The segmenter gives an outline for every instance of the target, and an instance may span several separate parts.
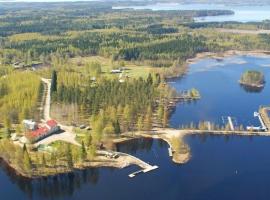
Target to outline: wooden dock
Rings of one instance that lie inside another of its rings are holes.
[[[229,115],[228,117],[228,121],[230,128],[231,131],[234,131],[235,130],[234,127],[232,120],[232,119]]]
[[[139,174],[144,173],[146,173],[154,170],[158,168],[159,167],[155,165],[153,166],[149,165],[149,167],[147,167],[147,168],[136,171],[130,174],[129,175],[130,178],[132,178]]]
[[[168,148],[169,156],[172,157],[173,156],[172,149],[171,147]]]

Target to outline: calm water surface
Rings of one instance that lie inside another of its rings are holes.
[[[179,91],[186,90],[190,88],[197,88],[200,92],[202,97],[199,101],[195,102],[180,104],[177,107],[171,118],[170,122],[173,127],[177,128],[183,124],[187,125],[193,122],[198,125],[199,121],[207,120],[223,126],[222,117],[230,116],[235,117],[237,125],[241,124],[245,126],[250,125],[258,125],[258,119],[253,117],[253,112],[258,110],[260,105],[270,105],[270,57],[235,56],[232,57],[225,58],[222,60],[210,59],[204,59],[194,64],[190,65],[189,74],[185,77],[171,82],[171,85]],[[264,73],[266,82],[265,87],[260,91],[251,91],[241,87],[238,83],[242,73],[247,70],[258,70]]]
[[[41,200],[45,199],[68,200],[82,200],[86,199],[101,200],[120,200],[124,199],[135,200],[165,200],[217,200],[237,200],[241,199],[250,200],[258,199],[263,200],[268,200],[270,196],[270,137],[213,136],[205,135],[203,136],[189,136],[185,138],[192,151],[192,158],[186,165],[175,165],[168,156],[167,144],[159,140],[145,139],[135,140],[118,146],[118,150],[130,153],[152,164],[158,165],[159,169],[146,174],[142,174],[132,179],[128,178],[128,174],[137,170],[135,166],[119,170],[108,168],[93,169],[78,171],[71,175],[60,175],[54,178],[42,179],[31,181],[22,179],[16,176],[3,164],[0,170],[1,199],[27,200],[32,199]],[[205,118],[211,120],[217,120],[223,115],[231,115],[252,122],[256,122],[252,115],[253,111],[257,109],[260,104],[268,104],[270,99],[269,84],[270,58],[262,58],[235,56],[223,60],[205,59],[195,64],[191,65],[189,75],[171,84],[179,90],[184,90],[194,86],[200,90],[203,98],[196,103],[179,105],[172,116],[171,121],[172,126],[177,127],[181,124],[187,123]],[[245,69],[259,69],[265,73],[267,84],[262,91],[253,93],[247,91],[239,86],[237,80]]]
[[[156,3],[158,4],[154,4],[142,6],[124,6],[114,7],[114,9],[121,9],[125,8],[138,9],[138,10],[143,9],[148,9],[156,11],[159,10],[231,10],[235,12],[235,14],[234,15],[212,16],[195,18],[195,21],[200,22],[222,22],[227,21],[250,22],[257,22],[265,20],[270,19],[270,5],[256,6],[244,6],[234,5],[228,6],[230,5],[214,4],[189,4],[167,3]]]

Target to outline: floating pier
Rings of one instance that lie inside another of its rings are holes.
[[[149,167],[147,167],[147,168],[136,171],[130,174],[129,175],[130,178],[132,178],[141,173],[145,173],[149,172],[158,168],[159,167],[155,165],[153,166],[149,165]]]
[[[230,127],[230,130],[233,131],[235,130],[234,127],[232,120],[233,119],[229,116],[226,118],[228,119],[228,123]]]
[[[260,126],[261,130],[266,131],[267,131],[267,128],[261,115],[259,112],[254,112],[254,117],[258,117],[259,120],[261,124],[261,128]]]
[[[173,156],[171,147],[168,148],[169,156],[172,157]]]
[[[259,112],[254,112],[254,117],[258,117],[259,121],[261,125],[262,126],[255,126],[257,127],[253,126],[248,126],[245,128],[249,131],[267,131],[268,129],[264,120],[261,113]]]

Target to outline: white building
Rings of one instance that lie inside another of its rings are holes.
[[[25,129],[32,130],[36,130],[38,127],[37,123],[31,119],[29,120],[23,120],[23,124],[25,128]]]

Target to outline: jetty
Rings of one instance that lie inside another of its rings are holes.
[[[232,121],[232,117],[228,116],[228,121],[230,128],[231,131],[234,131],[235,129]]]
[[[139,174],[144,173],[145,173],[149,172],[158,168],[159,167],[155,165],[153,166],[149,165],[147,168],[136,171],[130,174],[129,175],[130,178],[132,178]]]
[[[139,174],[144,173],[146,173],[154,170],[158,168],[158,166],[154,165],[153,166],[132,155],[120,152],[114,152],[119,156],[127,157],[126,158],[126,163],[128,167],[131,163],[132,164],[139,166],[141,169],[132,173],[128,175],[131,179],[132,178]],[[106,154],[107,152],[105,151],[101,151]]]
[[[235,131],[235,127],[234,123],[236,123],[236,119],[234,117],[230,116],[225,116],[227,117],[222,116],[222,121],[227,127],[228,125],[229,130],[231,131]]]

